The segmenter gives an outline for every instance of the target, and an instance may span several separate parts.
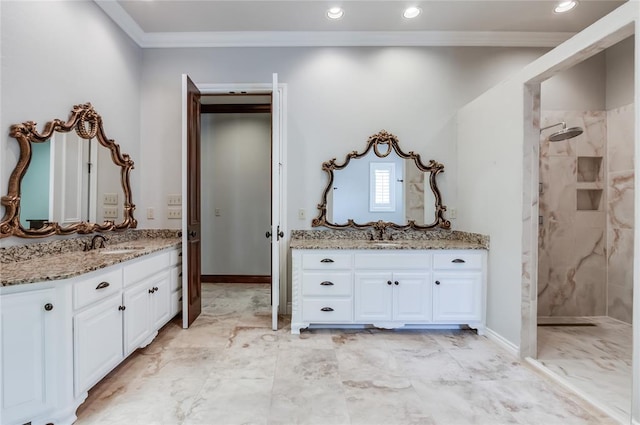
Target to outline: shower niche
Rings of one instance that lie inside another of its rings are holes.
[[[597,211],[602,210],[603,190],[604,185],[603,172],[603,157],[599,156],[588,157],[584,156],[577,156],[577,211]]]

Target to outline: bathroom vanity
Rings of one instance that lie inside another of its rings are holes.
[[[2,264],[0,295],[1,310],[0,317],[2,323],[0,377],[2,388],[2,407],[0,415],[3,424],[72,424],[77,407],[86,399],[88,390],[138,348],[148,345],[159,331],[181,308],[181,252],[179,238],[151,238],[136,240],[89,252],[77,251]]]
[[[294,231],[291,242],[292,254],[292,333],[297,334],[302,328],[354,325],[384,328],[421,327],[447,327],[466,325],[477,330],[478,334],[484,334],[485,316],[487,243],[482,236],[460,232],[438,232],[429,235],[434,239],[416,239],[389,241],[372,241],[364,239],[330,238],[332,231],[326,231],[326,237],[316,231]]]

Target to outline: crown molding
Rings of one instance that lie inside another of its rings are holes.
[[[575,35],[574,33],[562,32],[545,33],[539,32],[457,31],[295,31],[179,32],[162,32],[146,33],[115,0],[94,0],[109,17],[142,48],[181,48],[204,47],[324,47],[335,46],[348,47],[363,46],[449,46],[490,47],[555,47]]]

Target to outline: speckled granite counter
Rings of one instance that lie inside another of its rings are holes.
[[[418,231],[390,231],[384,235],[385,239],[381,240],[375,239],[375,234],[367,230],[295,230],[291,232],[290,249],[342,249],[346,250],[361,249],[372,249],[376,250],[387,249],[415,250],[420,249],[489,249],[489,240],[488,236],[473,233],[456,231],[436,230],[424,232]]]
[[[181,239],[175,235],[175,231],[169,234],[149,234],[141,233],[132,237],[118,238],[112,238],[105,248],[85,252],[80,249],[68,250],[59,248],[46,254],[47,248],[22,246],[20,254],[24,259],[16,258],[12,261],[7,261],[8,253],[4,256],[4,260],[0,266],[0,286],[7,286],[46,281],[66,279],[97,270],[155,252],[170,248],[179,247],[181,243]],[[106,251],[115,251],[119,252],[104,253]],[[28,251],[32,255],[27,255]],[[78,243],[74,241],[69,243]]]

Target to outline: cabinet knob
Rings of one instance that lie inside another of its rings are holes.
[[[394,283],[396,286],[400,284],[399,283],[398,281],[394,281]]]
[[[122,305],[118,307],[119,312],[120,311],[124,311],[126,308],[127,307]]]
[[[44,305],[44,309],[47,311],[49,311],[53,310],[53,304],[49,303],[47,303]]]
[[[387,283],[388,285],[392,285],[392,281],[388,280]]]
[[[154,288],[150,288],[148,291],[149,294],[153,294],[155,292]]]
[[[154,292],[155,292],[159,290],[158,287],[153,287]]]
[[[440,281],[435,281],[436,286],[437,285],[440,285]]]
[[[330,307],[325,307],[321,308],[321,311],[325,312],[329,312],[334,311],[334,309]]]
[[[319,284],[322,286],[332,286],[335,284],[332,282],[328,281],[324,281]]]
[[[108,287],[111,285],[108,282],[104,281],[97,285],[96,290],[103,289]]]

